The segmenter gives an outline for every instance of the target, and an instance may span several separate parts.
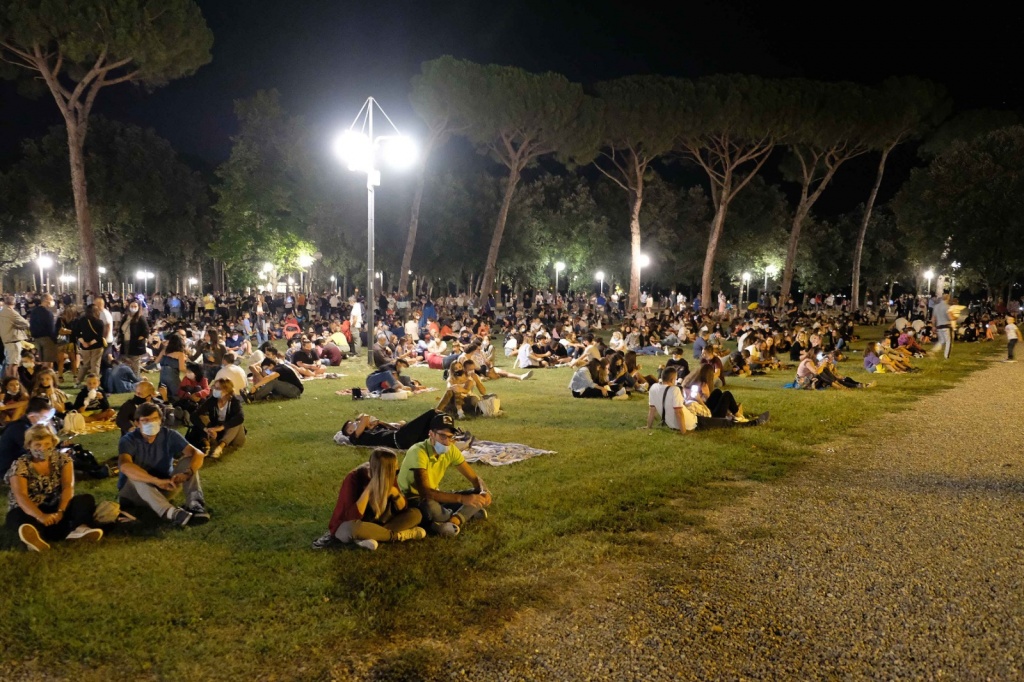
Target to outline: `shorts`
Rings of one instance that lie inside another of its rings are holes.
[[[51,338],[46,337],[33,340],[39,352],[41,362],[46,363],[56,364],[57,360],[58,346]]]
[[[5,361],[7,365],[16,367],[20,364],[21,358],[21,352],[23,348],[22,342],[18,341],[19,342],[7,343],[4,344],[5,354]]]

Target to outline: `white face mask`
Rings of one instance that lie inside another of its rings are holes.
[[[43,446],[40,444],[33,444],[33,447],[29,450],[30,457],[33,461],[40,462],[46,460],[53,448]]]
[[[146,436],[154,436],[158,434],[162,425],[158,422],[148,422],[140,425],[139,430]]]
[[[212,396],[218,399],[222,397],[222,391],[219,389],[213,389],[211,392]]]

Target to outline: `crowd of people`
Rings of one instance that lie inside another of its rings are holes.
[[[646,294],[642,306],[626,315],[623,299],[529,291],[478,307],[466,295],[413,299],[382,295],[376,303],[374,328],[363,329],[364,300],[356,292],[346,299],[336,293],[223,295],[85,296],[80,307],[73,296],[5,295],[0,312],[0,337],[4,344],[3,390],[0,396],[0,468],[10,489],[7,525],[29,549],[42,550],[55,540],[98,540],[104,532],[92,522],[97,507],[92,497],[74,493],[74,473],[84,452],[58,436],[72,423],[120,429],[116,466],[119,504],[151,510],[159,518],[182,527],[210,520],[199,475],[204,462],[246,445],[245,403],[301,399],[307,381],[339,376],[331,370],[356,352],[368,352],[375,367],[365,379],[366,390],[383,395],[417,392],[426,388],[404,372],[412,365],[438,370],[441,393],[435,407],[409,422],[385,423],[365,413],[343,423],[341,436],[354,445],[374,448],[368,461],[345,476],[327,532],[314,547],[350,542],[368,548],[435,535],[453,537],[472,518],[486,518],[492,495],[461,453],[475,440],[453,420],[498,413],[500,402],[487,384],[500,380],[527,381],[537,372],[565,370],[569,398],[623,400],[647,394],[647,429],[659,425],[683,434],[705,429],[757,426],[769,421],[769,413],[748,410],[728,388],[732,378],[788,372],[794,388],[850,390],[871,387],[840,371],[855,351],[855,325],[873,321],[868,315],[815,299],[774,309],[753,307],[740,312],[719,296],[719,309],[707,311],[674,291],[657,306]],[[862,365],[868,372],[910,372],[932,344],[947,358],[953,342],[984,342],[1006,333],[1010,362],[1019,336],[1014,315],[1001,317],[996,309],[961,310],[945,296],[925,301],[864,346]],[[456,493],[438,488],[448,468],[456,468],[472,486]],[[512,370],[496,367],[496,348],[500,348]],[[111,396],[131,393],[115,410]]]

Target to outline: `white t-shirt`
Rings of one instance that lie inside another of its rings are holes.
[[[533,366],[530,357],[531,351],[531,347],[529,343],[524,342],[520,347],[517,354],[517,360],[519,367],[524,368]]]
[[[676,430],[681,430],[675,410],[676,406],[683,409],[681,411],[686,431],[695,430],[697,423],[696,416],[685,407],[682,394],[678,386],[673,385],[668,386],[660,382],[649,388],[649,406],[655,406],[659,416],[663,416],[666,425],[670,428]],[[666,389],[670,393],[665,396]]]
[[[1009,323],[1005,325],[1005,330],[1007,337],[1007,341],[1020,338],[1019,328],[1013,323]]]
[[[222,366],[215,376],[215,380],[226,379],[231,380],[236,395],[247,388],[248,382],[247,373],[240,367],[234,364],[230,365]]]
[[[108,333],[106,339],[108,344],[112,344],[114,340],[114,332],[115,326],[112,315],[108,309],[104,308],[101,314],[101,319],[108,327]]]
[[[406,336],[415,340],[419,338],[419,327],[418,323],[415,319],[411,319],[406,321],[404,326],[405,334]]]

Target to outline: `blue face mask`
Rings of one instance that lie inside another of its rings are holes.
[[[440,455],[445,453],[449,446],[438,441],[436,441],[432,444],[436,454]]]
[[[161,427],[161,423],[150,422],[141,424],[139,428],[143,435],[148,436],[154,436],[158,434]]]
[[[222,391],[219,389],[213,389],[211,393],[212,393],[212,396],[219,399],[222,395]]]

